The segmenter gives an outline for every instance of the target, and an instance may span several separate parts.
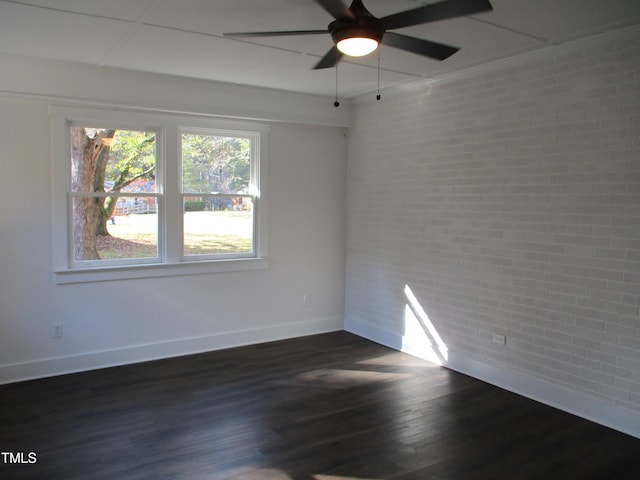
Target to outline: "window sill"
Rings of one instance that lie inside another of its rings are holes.
[[[198,275],[257,270],[263,270],[268,268],[268,260],[264,258],[251,258],[249,259],[234,259],[203,262],[168,264],[154,264],[84,269],[62,270],[54,272],[54,284],[68,284],[98,282],[175,276]]]

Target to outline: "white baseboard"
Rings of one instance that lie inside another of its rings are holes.
[[[187,338],[158,343],[131,346],[110,350],[83,353],[70,356],[51,358],[12,364],[0,365],[0,384],[9,383],[128,364],[192,354],[272,341],[343,330],[343,317],[331,317],[309,321],[277,325],[256,329],[229,332],[201,337]]]
[[[399,350],[470,376],[512,392],[627,434],[640,438],[640,414],[634,411],[613,405],[578,392],[531,377],[493,366],[465,357],[455,352],[448,351],[446,361],[440,361],[440,357],[433,352],[424,349],[424,345],[413,345],[400,335],[361,322],[346,320],[345,330],[394,349]]]

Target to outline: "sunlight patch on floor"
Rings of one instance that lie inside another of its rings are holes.
[[[343,476],[323,475],[313,475],[314,480],[377,480],[379,479],[375,479],[367,477],[368,478],[362,477],[347,477]]]
[[[246,467],[244,467],[225,473],[222,477],[218,476],[211,477],[216,479],[233,480],[292,480],[291,476],[278,469]]]
[[[393,381],[409,377],[409,374],[394,373],[388,372],[379,372],[364,370],[326,369],[319,369],[306,372],[294,376],[289,380],[276,383],[282,383],[333,388],[346,388],[373,383],[386,382]]]
[[[396,352],[389,354],[363,360],[356,362],[363,365],[382,366],[418,367],[426,367],[439,368],[424,360],[416,357],[407,355],[401,352]]]
[[[281,470],[269,468],[243,467],[225,473],[221,476],[214,476],[215,479],[234,480],[294,480],[291,476]],[[376,478],[365,477],[340,476],[319,474],[315,474],[308,477],[314,480],[381,480]]]

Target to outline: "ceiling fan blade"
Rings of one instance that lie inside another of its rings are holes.
[[[380,19],[384,28],[388,30],[406,27],[466,15],[493,10],[491,3],[487,0],[447,0],[441,2],[428,5],[390,15]]]
[[[283,36],[310,35],[321,34],[325,34],[329,33],[327,29],[323,30],[309,30],[287,31],[276,31],[254,32],[239,32],[223,33],[223,36],[228,37],[235,37],[239,38],[246,37],[260,37]]]
[[[341,52],[335,46],[330,50],[329,50],[325,56],[312,68],[315,69],[322,69],[334,67],[339,61],[343,56],[344,54]]]
[[[383,37],[381,43],[385,45],[393,47],[421,55],[439,60],[444,60],[459,50],[459,48],[426,40],[390,32],[386,32]]]
[[[356,18],[349,8],[340,0],[314,0],[337,20],[355,20]]]

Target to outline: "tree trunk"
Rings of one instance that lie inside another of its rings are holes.
[[[115,130],[99,131],[92,137],[87,136],[85,129],[71,128],[71,154],[74,173],[72,177],[72,191],[77,192],[104,192],[105,165],[108,159],[110,141],[115,134]],[[96,226],[102,217],[103,205],[103,198],[97,197],[81,197],[74,197],[73,208],[73,231],[74,259],[79,260],[95,260],[99,259],[96,243]]]
[[[94,191],[104,191],[104,186],[106,178],[106,169],[109,158],[111,141],[117,130],[100,131],[102,136],[101,148],[97,158],[96,167],[94,178]],[[98,213],[95,218],[95,232],[96,236],[111,236],[106,226],[112,212],[109,212],[106,205],[109,199],[105,199],[104,202],[99,202],[96,206]]]
[[[111,236],[108,230],[107,225],[109,220],[112,216],[115,210],[117,200],[116,197],[107,197],[103,205],[100,205],[100,214],[97,218],[96,223],[96,236]]]

